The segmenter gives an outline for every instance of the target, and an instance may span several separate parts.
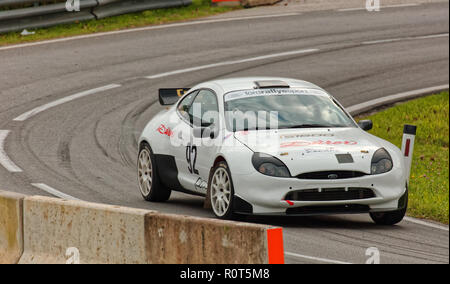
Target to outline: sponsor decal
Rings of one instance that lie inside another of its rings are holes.
[[[200,178],[199,177],[195,184],[195,187],[197,191],[203,191],[207,190],[208,184],[208,183]]]
[[[189,89],[178,89],[176,90],[177,94],[178,97],[182,97]]]
[[[317,153],[334,153],[336,152],[335,148],[331,147],[326,147],[328,148],[322,149],[318,148],[320,149],[308,148],[304,149],[304,151],[306,154]]]
[[[160,134],[170,136],[168,137],[172,137],[174,134],[174,133],[171,129],[167,127],[163,124],[161,124],[159,128],[157,130]]]
[[[319,90],[311,89],[282,89],[277,88],[273,89],[259,89],[253,90],[237,91],[229,93],[225,96],[225,102],[238,99],[245,98],[263,96],[275,96],[286,95],[284,96],[293,95],[318,95],[327,96],[327,94]]]
[[[329,137],[334,137],[334,134],[283,134],[285,135],[280,135],[280,138],[283,139],[287,139],[304,138]]]
[[[281,143],[280,146],[281,148],[296,147],[302,147],[320,145],[345,145],[349,146],[359,144],[355,141],[332,141],[330,140],[326,141],[322,140],[319,140],[315,141],[297,141]]]

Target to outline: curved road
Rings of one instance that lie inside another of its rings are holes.
[[[51,196],[63,193],[82,200],[157,210],[172,213],[210,217],[213,213],[202,208],[202,198],[176,193],[164,204],[145,203],[142,199],[137,188],[135,163],[137,150],[136,140],[147,121],[162,108],[157,104],[157,89],[161,87],[188,87],[203,81],[216,78],[261,75],[294,77],[314,82],[333,94],[347,107],[373,99],[406,91],[449,84],[449,2],[384,9],[378,12],[332,10],[230,19],[223,16],[195,22],[67,40],[52,43],[0,49],[0,163],[0,188],[4,190]],[[376,247],[381,251],[381,263],[449,263],[449,227],[429,227],[407,221],[393,227],[380,227],[373,225],[368,216],[331,216],[300,218],[252,218],[248,221],[284,226],[286,258],[287,263],[318,263],[337,262],[364,263],[368,257],[364,254],[367,248]],[[49,195],[51,188],[60,191]]]

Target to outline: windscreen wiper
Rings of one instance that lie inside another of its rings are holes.
[[[335,127],[337,126],[330,125],[312,124],[300,124],[298,125],[292,125],[278,127],[281,129],[286,128],[292,129],[290,128],[326,128]]]

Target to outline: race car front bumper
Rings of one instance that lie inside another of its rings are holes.
[[[260,215],[307,215],[340,214],[394,211],[406,206],[407,190],[405,174],[402,168],[394,168],[388,173],[377,175],[371,175],[355,178],[332,180],[303,180],[295,178],[281,178],[266,176],[256,172],[250,175],[233,175],[233,180],[235,191],[235,211],[239,213]],[[363,189],[374,194],[367,198],[363,197],[355,199],[340,200],[321,199],[321,192],[325,193],[329,190],[337,190],[348,191],[354,189]],[[317,189],[316,200],[289,200],[289,193],[307,191],[311,192]]]

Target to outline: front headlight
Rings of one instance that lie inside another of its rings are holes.
[[[371,164],[371,173],[372,175],[385,173],[390,171],[393,167],[393,164],[392,159],[389,153],[383,148],[381,148],[374,153]]]
[[[255,153],[252,158],[252,163],[256,170],[262,174],[270,176],[279,177],[292,177],[288,169],[284,163],[280,160],[270,155],[261,153]]]

